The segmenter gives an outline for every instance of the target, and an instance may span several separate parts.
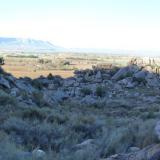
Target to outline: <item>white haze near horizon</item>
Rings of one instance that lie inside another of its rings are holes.
[[[31,38],[45,40],[52,42],[53,44],[68,48],[98,48],[130,50],[145,50],[160,51],[160,13],[159,9],[160,3],[158,0],[121,0],[70,0],[34,0],[14,0],[13,2],[8,0],[2,1],[0,0],[0,8],[1,12],[0,17],[0,36],[6,37],[10,37]]]

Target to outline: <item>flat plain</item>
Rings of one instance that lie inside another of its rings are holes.
[[[23,77],[29,77],[33,79],[42,76],[48,76],[48,74],[57,75],[61,76],[62,78],[66,78],[74,76],[74,71],[78,69],[81,70],[87,69],[91,69],[93,66],[107,64],[114,64],[120,66],[126,65],[128,61],[133,57],[129,56],[117,56],[91,55],[89,56],[85,54],[78,54],[78,55],[68,53],[70,54],[55,54],[57,55],[49,54],[50,55],[43,54],[34,56],[32,55],[20,56],[22,55],[5,55],[5,64],[1,67],[7,72],[13,74],[16,78]]]

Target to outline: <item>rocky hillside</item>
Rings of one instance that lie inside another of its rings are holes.
[[[42,76],[38,78],[33,80],[29,78],[22,78],[18,79],[8,74],[1,74],[0,84],[10,95],[14,96],[18,100],[26,103],[32,105],[37,105],[36,103],[37,99],[34,99],[33,94],[41,94],[42,96],[41,100],[48,105],[56,105],[62,102],[72,100],[79,102],[86,105],[96,105],[99,101],[104,102],[115,97],[126,96],[128,97],[132,89],[135,90],[140,88],[151,89],[159,90],[160,86],[159,68],[153,66],[147,65],[143,66],[139,66],[135,64],[132,64],[125,67],[120,68],[113,66],[108,66],[107,68],[103,68],[95,67],[91,70],[84,70],[80,71],[80,70],[75,71],[75,76],[70,78],[64,79],[58,76],[53,76],[50,74],[47,78]],[[150,98],[153,101],[159,98],[158,95]],[[139,97],[139,93],[135,93],[135,97],[137,98]],[[141,98],[148,98],[145,96],[141,95]],[[25,92],[25,96],[22,95],[21,92]],[[131,89],[127,91],[124,89]]]
[[[1,110],[0,115],[0,159],[27,159],[41,159],[70,160],[74,159],[81,160],[142,160],[158,160],[160,149],[159,143],[160,131],[159,119],[160,115],[160,83],[159,68],[157,65],[145,64],[141,64],[136,60],[132,60],[128,66],[121,68],[111,65],[104,67],[94,67],[90,70],[75,71],[75,76],[70,78],[64,79],[58,76],[52,76],[51,74],[46,77],[42,76],[36,79],[24,78],[18,79],[7,73],[2,70],[0,72],[0,106]]]

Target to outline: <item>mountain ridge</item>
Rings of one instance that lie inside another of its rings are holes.
[[[22,38],[6,37],[0,37],[0,50],[3,51],[8,51],[31,52],[55,52],[63,49],[63,48],[52,44],[51,42],[47,41],[39,40],[28,38]]]

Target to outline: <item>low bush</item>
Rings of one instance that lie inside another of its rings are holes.
[[[16,99],[3,91],[0,91],[0,105],[4,106],[9,105],[16,105],[17,104]]]
[[[82,87],[81,92],[84,96],[92,94],[92,90],[86,87],[84,88],[83,89]]]
[[[106,91],[104,87],[102,86],[97,86],[96,91],[96,95],[100,97],[103,97],[105,95]]]

